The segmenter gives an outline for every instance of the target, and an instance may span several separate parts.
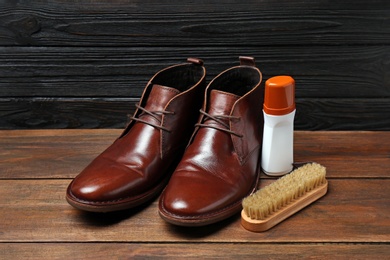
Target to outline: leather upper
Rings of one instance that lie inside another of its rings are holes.
[[[90,163],[71,183],[68,190],[68,200],[77,206],[81,204],[80,208],[88,210],[88,205],[105,208],[110,212],[110,205],[124,203],[131,207],[132,201],[136,201],[149,193],[156,193],[156,187],[163,188],[171,173],[181,157],[191,135],[194,125],[198,118],[197,110],[201,107],[205,85],[205,68],[200,64],[188,63],[169,67],[156,74],[148,83],[144,90],[137,108],[131,120],[122,134],[117,140]]]
[[[257,186],[259,167],[259,160],[262,138],[262,106],[263,92],[260,86],[261,78],[261,72],[253,66],[237,66],[223,72],[210,83],[205,92],[205,100],[201,115],[191,141],[160,199],[159,207],[161,216],[168,221],[179,225],[188,222],[209,223],[214,222],[226,215],[230,215],[241,208],[241,199],[251,193]]]

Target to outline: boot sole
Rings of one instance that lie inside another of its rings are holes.
[[[72,206],[76,208],[84,211],[95,212],[110,212],[124,210],[133,208],[138,206],[154,198],[162,192],[166,185],[170,177],[170,175],[158,184],[158,185],[144,193],[139,195],[120,199],[116,200],[106,201],[89,201],[80,199],[73,195],[70,190],[71,185],[70,184],[67,190],[66,197],[67,202]]]
[[[161,202],[163,198],[161,196],[159,206],[159,214],[162,219],[169,223],[180,226],[193,227],[205,226],[211,224],[221,221],[230,217],[238,213],[242,210],[241,200],[234,203],[218,211],[202,215],[188,216],[182,216],[171,213],[167,211],[162,207],[163,203]],[[255,183],[251,190],[245,197],[251,194],[256,191],[260,180],[260,175],[258,170]]]

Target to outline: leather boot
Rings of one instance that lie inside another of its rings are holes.
[[[160,71],[147,83],[136,110],[125,130],[118,139],[87,166],[70,184],[67,190],[67,201],[73,206],[82,210],[98,212],[106,212],[126,209],[134,207],[151,199],[158,195],[166,185],[173,171],[182,156],[198,118],[206,85],[205,81],[206,71],[201,60],[194,58],[189,58],[187,63],[172,66]]]
[[[205,102],[201,111],[201,116],[189,145],[159,200],[159,214],[165,220],[173,224],[185,226],[200,226],[210,224],[227,218],[240,211],[242,199],[252,193],[257,187],[260,169],[260,159],[263,125],[262,109],[264,90],[260,85],[263,76],[255,64],[254,59],[250,57],[240,57],[241,65],[226,70],[213,79],[208,86],[205,93]]]

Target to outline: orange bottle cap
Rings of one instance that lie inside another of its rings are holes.
[[[291,113],[295,108],[295,81],[292,77],[288,76],[276,76],[267,80],[265,84],[265,92],[264,103],[263,108],[265,113],[272,115],[285,115]]]

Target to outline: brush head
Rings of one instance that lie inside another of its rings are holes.
[[[316,163],[308,163],[301,167],[282,177],[276,181],[245,198],[242,202],[243,209],[242,214],[242,224],[246,229],[259,232],[264,231],[277,224],[309,204],[326,194],[327,190],[326,171],[325,167]]]

